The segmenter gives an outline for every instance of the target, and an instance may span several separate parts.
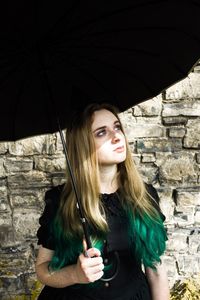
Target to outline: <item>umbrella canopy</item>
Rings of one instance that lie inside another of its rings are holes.
[[[91,243],[75,180],[70,165],[62,131],[66,126],[67,120],[71,115],[73,110],[81,109],[91,102],[98,101],[105,101],[115,105],[122,111],[157,95],[171,85],[187,76],[200,57],[200,33],[199,26],[200,4],[198,0],[103,0],[79,0],[57,1],[37,0],[10,1],[1,6],[0,15],[1,28],[0,37],[1,42],[0,53],[0,97],[1,101],[0,114],[0,141],[12,141],[40,134],[52,133],[60,130],[61,137],[78,205],[81,220],[88,248],[91,247]],[[117,267],[113,276],[101,280],[112,280],[118,272]],[[118,256],[114,257],[118,267]]]
[[[0,141],[11,141],[40,134],[52,133],[58,131],[57,116],[63,130],[73,109],[82,108],[90,102],[107,98],[113,104],[124,110],[155,96],[171,85],[187,76],[190,71],[200,57],[200,34],[199,25],[200,5],[199,1],[175,0],[125,0],[121,1],[115,0],[103,1],[95,0],[54,2],[43,0],[37,1],[13,1],[8,3],[9,7],[1,8],[0,87],[1,106],[0,111]]]

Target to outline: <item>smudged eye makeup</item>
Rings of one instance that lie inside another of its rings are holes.
[[[96,137],[102,137],[106,135],[108,133],[109,133],[110,130],[105,126],[98,128],[94,131],[95,138]],[[117,120],[114,124],[114,127],[113,128],[116,132],[121,131],[122,131],[122,129],[121,125]]]

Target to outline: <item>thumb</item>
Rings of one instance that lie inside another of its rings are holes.
[[[83,240],[83,252],[85,257],[90,257],[87,250],[87,243],[85,237]]]
[[[87,239],[83,238],[83,251],[87,251],[87,245],[86,240]]]
[[[92,248],[88,249],[87,247],[87,243],[85,239],[83,239],[83,250],[84,256],[89,258],[101,256],[101,252],[96,248]]]

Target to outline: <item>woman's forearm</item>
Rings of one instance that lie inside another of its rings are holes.
[[[42,284],[50,286],[56,288],[63,288],[77,283],[77,278],[75,269],[75,265],[73,265],[67,266],[59,270],[55,271],[53,271],[49,270],[48,266],[49,262],[45,262],[41,264],[36,266],[36,271],[38,279]]]
[[[76,264],[70,265],[67,266],[55,271],[52,270],[48,267],[53,255],[53,251],[42,247],[40,247],[36,263],[36,270],[37,276],[40,282],[46,285],[56,288],[61,288],[76,284],[86,284],[100,279],[103,275],[103,271],[104,267],[103,262],[100,251],[95,248],[91,248],[87,250],[88,256],[85,256],[82,252],[78,258]]]
[[[168,280],[166,271],[164,265],[163,266],[162,264],[157,267],[157,271],[155,271],[150,268],[146,268],[146,274],[150,289],[151,290],[152,300],[169,300],[170,298],[170,293]]]

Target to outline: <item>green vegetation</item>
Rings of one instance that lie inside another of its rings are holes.
[[[175,284],[171,290],[171,295],[170,300],[200,300],[200,275],[199,278],[194,278],[188,279],[184,281],[183,282],[179,281]]]

